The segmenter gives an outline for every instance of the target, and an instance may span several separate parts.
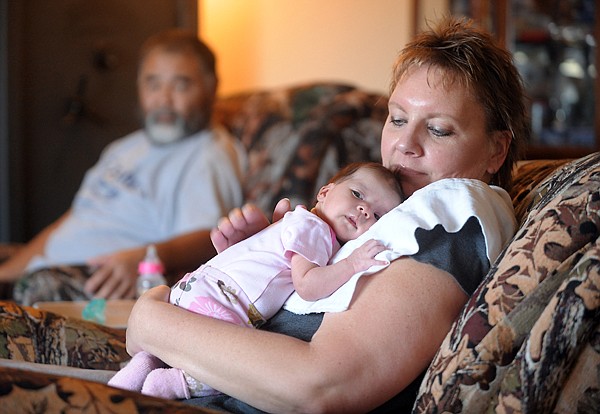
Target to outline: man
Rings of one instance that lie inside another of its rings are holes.
[[[215,254],[208,234],[221,216],[242,203],[241,172],[243,157],[231,138],[223,131],[210,128],[210,119],[217,86],[214,54],[194,34],[178,30],[168,30],[148,39],[141,50],[137,84],[144,128],[114,142],[105,149],[97,164],[88,171],[70,209],[60,218],[41,232],[11,259],[0,266],[0,281],[16,281],[14,298],[25,305],[44,300],[70,300],[92,298],[134,298],[138,262],[143,259],[148,244],[155,244],[159,257],[170,275],[192,270]]]

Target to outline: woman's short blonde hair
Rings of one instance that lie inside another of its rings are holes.
[[[400,53],[394,65],[390,90],[390,94],[394,90],[398,82],[412,70],[423,66],[444,72],[444,81],[448,84],[457,83],[469,89],[483,107],[488,131],[509,131],[512,139],[505,162],[492,179],[492,183],[509,190],[512,184],[512,171],[514,163],[521,158],[530,136],[530,128],[525,93],[521,77],[513,63],[512,56],[507,50],[499,46],[489,33],[475,26],[474,21],[464,18],[446,17],[434,27],[417,35]]]

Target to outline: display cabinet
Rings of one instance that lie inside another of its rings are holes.
[[[514,60],[523,78],[529,99],[529,107],[532,124],[532,139],[528,146],[528,158],[552,158],[577,157],[600,149],[600,132],[599,89],[597,72],[598,8],[593,0],[500,0],[496,1],[480,0],[450,0],[449,5],[451,14],[469,16],[488,29],[513,53]]]

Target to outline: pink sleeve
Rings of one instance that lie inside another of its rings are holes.
[[[328,224],[314,214],[302,209],[298,209],[287,213],[283,218],[281,239],[286,252],[292,252],[301,255],[311,262],[321,266],[325,266],[339,246]]]

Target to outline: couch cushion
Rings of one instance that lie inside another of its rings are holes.
[[[513,184],[510,193],[515,209],[515,213],[517,218],[517,222],[522,224],[524,217],[535,201],[539,199],[541,190],[546,187],[538,187],[541,182],[549,178],[554,171],[559,167],[570,161],[566,159],[559,160],[540,160],[522,161],[518,163],[513,173]]]
[[[380,161],[380,140],[381,130],[387,114],[387,97],[366,92],[349,85],[333,83],[310,83],[287,88],[242,93],[219,99],[215,104],[214,121],[224,126],[241,141],[248,152],[249,168],[245,178],[244,189],[246,201],[254,202],[269,215],[277,201],[284,197],[289,197],[293,204],[312,205],[317,188],[327,182],[340,167],[352,161],[365,160]]]
[[[116,370],[120,368],[122,363],[130,359],[125,346],[125,330],[111,328],[75,318],[66,318],[54,313],[27,307],[21,307],[12,302],[0,302],[0,358],[36,363],[61,365],[79,368],[111,370]]]
[[[512,196],[519,198],[522,224],[516,235],[467,304],[451,330],[427,372],[415,406],[415,412],[551,412],[554,407],[571,407],[598,406],[599,339],[597,322],[600,315],[600,245],[598,238],[600,231],[600,154],[596,153],[564,165],[529,191],[521,192],[517,187]],[[576,370],[576,366],[586,366],[588,370]]]

